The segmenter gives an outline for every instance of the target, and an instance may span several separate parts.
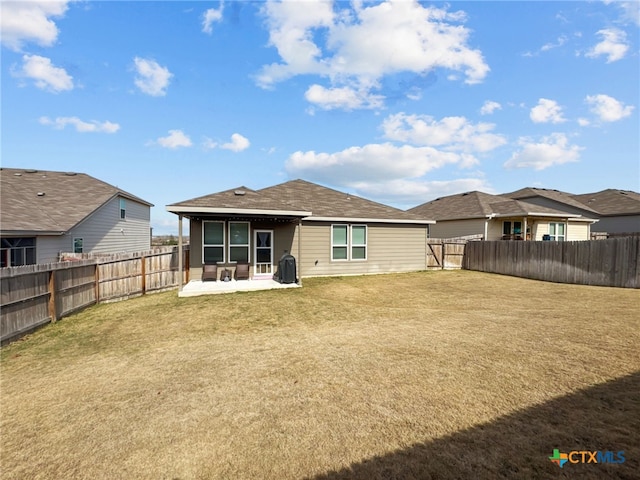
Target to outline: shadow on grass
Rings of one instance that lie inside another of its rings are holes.
[[[636,373],[565,396],[454,434],[369,459],[338,471],[333,471],[314,477],[317,480],[433,479],[466,478],[482,479],[593,478],[639,479],[640,472],[640,371]],[[563,453],[574,451],[624,451],[625,462],[616,464],[565,464],[562,469],[548,459],[556,447]]]

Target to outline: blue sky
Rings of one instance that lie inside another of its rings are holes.
[[[639,3],[635,2],[494,2],[342,1],[248,2],[2,1],[1,151],[3,167],[85,172],[154,203],[152,225],[156,234],[177,233],[177,218],[165,211],[165,205],[243,185],[254,190],[299,177],[405,209],[444,195],[474,190],[503,194],[529,185],[583,194],[608,188],[640,190]]]

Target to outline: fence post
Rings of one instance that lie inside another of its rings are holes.
[[[100,300],[100,293],[99,272],[99,263],[96,262],[95,265],[95,300],[96,304],[98,304]]]
[[[141,266],[141,274],[142,278],[141,279],[142,295],[146,295],[146,256],[143,255],[141,258],[142,265]]]
[[[51,322],[56,322],[57,320],[56,294],[55,287],[55,270],[52,269],[49,273],[49,280],[48,284],[49,296],[48,308],[49,314],[51,318]]]

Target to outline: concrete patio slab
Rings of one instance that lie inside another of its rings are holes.
[[[288,284],[282,284],[271,279],[254,279],[250,280],[231,280],[227,282],[221,281],[208,281],[204,282],[200,280],[193,280],[186,284],[178,294],[179,297],[185,297],[205,295],[228,293],[247,291],[253,291],[277,289],[292,288],[298,288],[302,286],[296,283]]]

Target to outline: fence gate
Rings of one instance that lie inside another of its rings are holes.
[[[427,242],[426,260],[426,264],[427,270],[438,269],[443,269],[444,267],[443,257],[444,249],[444,243],[440,240],[429,239]]]

